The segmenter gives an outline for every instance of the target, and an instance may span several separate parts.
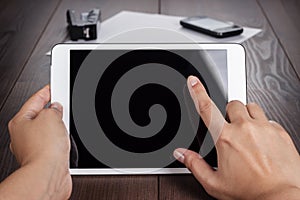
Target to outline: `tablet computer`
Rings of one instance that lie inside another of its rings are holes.
[[[175,148],[181,147],[193,150],[200,153],[211,166],[217,167],[217,160],[214,144],[206,127],[197,113],[187,89],[186,79],[190,74],[198,77],[207,89],[208,93],[224,115],[226,103],[232,100],[239,100],[246,103],[245,51],[241,45],[237,44],[109,44],[59,44],[52,48],[51,67],[51,102],[59,102],[64,106],[63,119],[72,140],[70,170],[72,174],[155,174],[190,173],[184,165],[175,160],[172,155]]]

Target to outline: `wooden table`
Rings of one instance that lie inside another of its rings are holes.
[[[300,151],[300,48],[299,42],[300,32],[300,5],[298,0],[242,0],[131,0],[42,0],[38,1],[32,0],[23,1],[11,0],[2,0],[0,6],[0,158],[0,182],[4,179],[18,167],[17,163],[9,150],[9,139],[7,127],[8,122],[30,95],[49,82],[50,64],[50,58],[44,55],[54,44],[64,41],[67,37],[65,17],[66,9],[71,8],[82,12],[94,7],[101,7],[103,20],[122,10],[127,10],[185,16],[197,15],[206,15],[236,22],[241,25],[259,28],[263,30],[260,34],[243,43],[246,53],[248,102],[256,102],[262,106],[269,118],[279,122],[287,129],[296,145]],[[74,187],[71,199],[212,199],[195,180],[191,175],[155,175],[147,176],[73,176]]]

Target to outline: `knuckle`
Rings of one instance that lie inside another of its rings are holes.
[[[251,121],[246,117],[242,116],[240,116],[237,120],[236,118],[236,122],[242,130],[246,130],[252,127],[253,126]]]
[[[239,124],[241,129],[246,131],[249,130],[249,132],[253,132],[252,131],[254,127],[253,123],[246,119],[242,118],[239,120]]]
[[[188,169],[194,169],[196,164],[196,160],[193,155],[192,157],[190,154],[186,154],[188,155],[185,155],[185,164]]]
[[[292,144],[293,144],[293,141],[289,134],[285,131],[283,130],[279,130],[278,132],[287,143]]]
[[[211,109],[211,105],[212,105],[210,100],[207,100],[203,101],[199,101],[199,112],[201,113],[205,113],[210,111]]]
[[[15,125],[15,121],[14,118],[12,119],[8,122],[8,130],[11,131]]]
[[[12,118],[8,123],[8,129],[10,133],[17,125],[18,124],[17,119],[16,117]]]
[[[217,142],[219,146],[224,146],[222,147],[227,146],[232,142],[230,141],[232,141],[229,134],[221,134],[220,137],[219,137]]]
[[[231,107],[235,105],[236,104],[243,104],[241,101],[237,100],[234,100],[230,101],[228,104],[227,102],[226,109],[227,111],[231,109]]]
[[[229,109],[230,111],[230,108],[232,105],[233,104],[232,101],[230,102],[226,105],[226,113],[227,113]]]
[[[191,159],[191,160],[189,164],[189,168],[192,169],[196,169],[197,164],[197,160],[195,158]]]
[[[257,136],[256,132],[257,134],[257,128],[261,129],[263,127],[258,127],[254,124],[248,120],[244,120],[240,125],[240,132],[241,132],[245,133],[246,137],[250,140],[248,141],[256,141]]]

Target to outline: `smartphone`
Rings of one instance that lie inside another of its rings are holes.
[[[219,38],[223,38],[238,35],[242,33],[243,32],[243,28],[230,22],[226,22],[211,18],[204,16],[196,16],[194,17],[189,17],[181,20],[180,23],[183,27],[187,28],[215,37]]]

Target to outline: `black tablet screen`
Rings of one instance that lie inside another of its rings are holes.
[[[198,76],[210,93],[207,81],[208,75],[202,75],[201,68],[209,68],[207,61],[202,61],[204,53],[199,50],[151,50],[70,50],[70,131],[72,139],[71,162],[71,168],[180,168],[184,166],[173,158],[172,153],[175,148],[180,147],[187,148],[198,152],[205,138],[208,134],[205,126],[197,114],[187,89],[186,78],[190,75]],[[220,77],[223,86],[227,91],[227,60],[226,50],[207,50],[205,53],[213,62]],[[214,148],[203,156],[212,166],[216,166],[216,153]]]

